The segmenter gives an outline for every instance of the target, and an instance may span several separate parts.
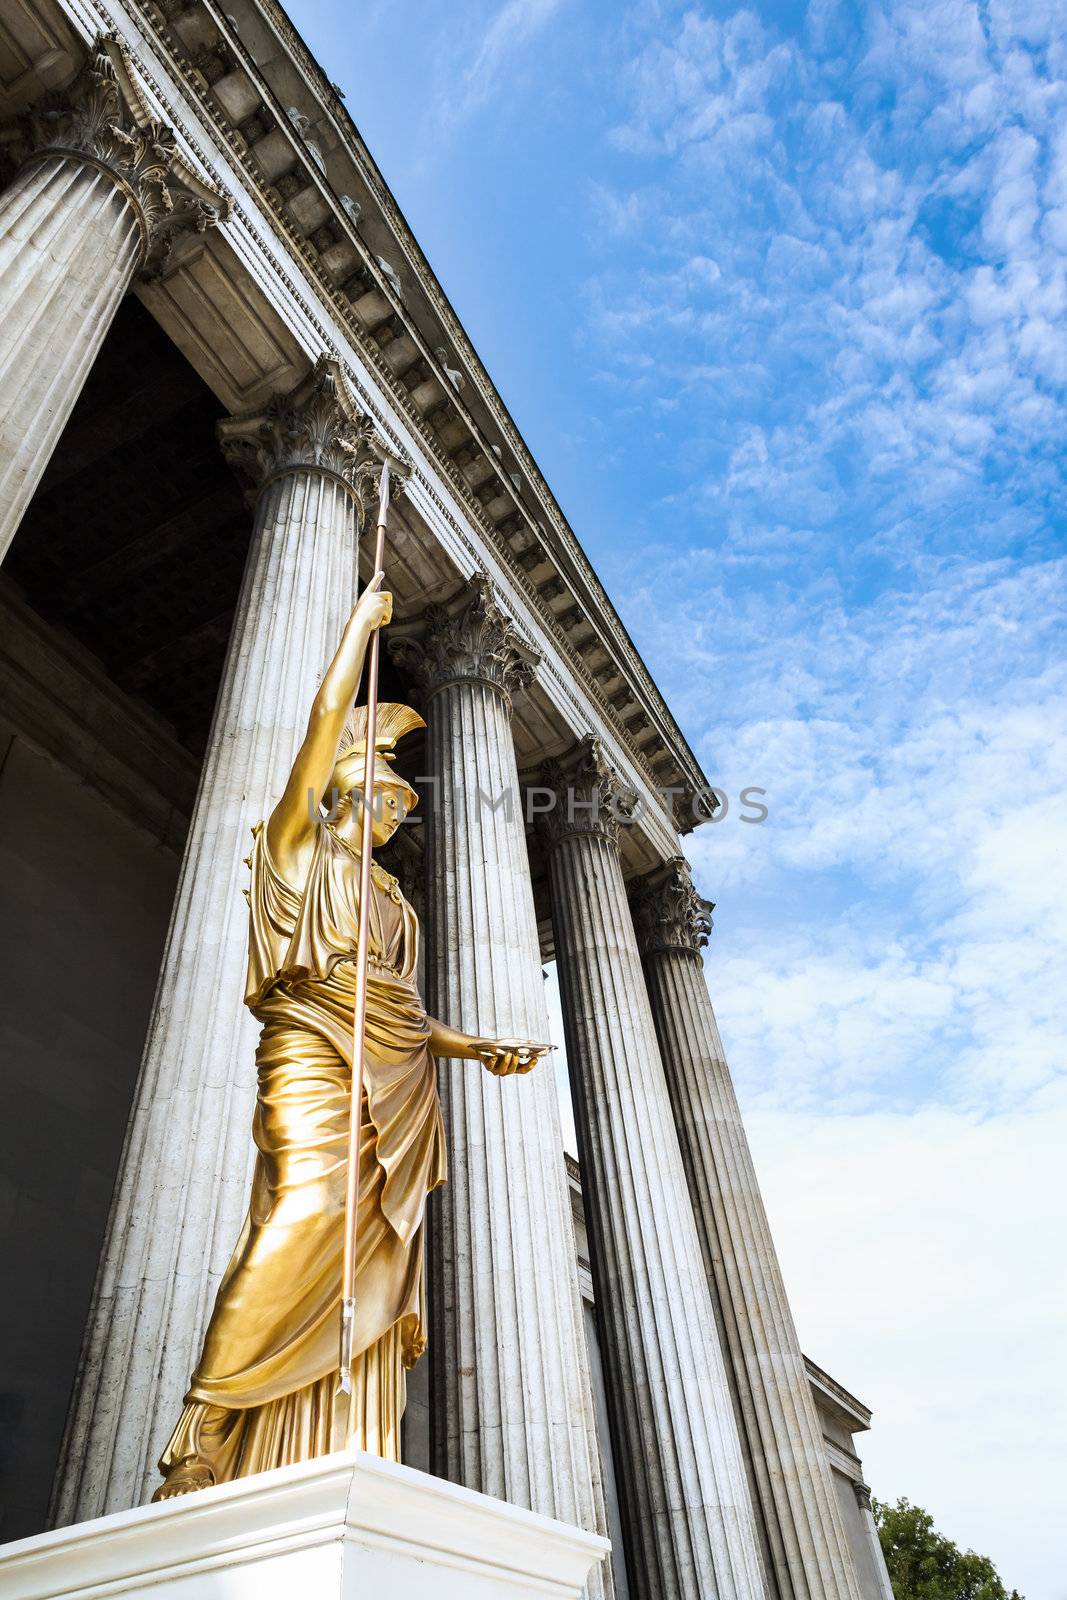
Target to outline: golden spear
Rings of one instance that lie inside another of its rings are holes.
[[[375,751],[378,698],[380,627],[372,633],[368,654],[366,739],[360,860],[354,1015],[354,1028],[346,1193],[340,1341],[340,1389],[348,1395],[347,1445],[352,1446],[355,1430],[355,1395],[352,1374],[354,1335],[361,1120],[365,1062],[365,1037],[369,944],[369,912],[372,883]],[[384,459],[381,470],[373,573],[382,573],[391,481],[389,459]]]

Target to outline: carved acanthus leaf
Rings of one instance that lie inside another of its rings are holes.
[[[389,466],[389,500],[392,504],[403,494],[410,475],[410,468],[389,451],[372,427],[357,455],[355,463],[355,483],[367,516],[373,518],[379,505],[384,468]]]
[[[311,373],[289,394],[274,397],[261,412],[222,420],[218,427],[219,442],[226,458],[255,491],[282,473],[303,467],[328,471],[352,488],[362,516],[373,515],[377,505],[377,495],[386,448],[377,437],[372,419],[359,411],[348,388],[341,367],[333,357],[321,355]],[[404,468],[390,456],[394,497],[402,485]]]
[[[594,735],[586,735],[568,758],[550,760],[541,768],[538,803],[534,809],[539,829],[549,844],[574,834],[597,834],[618,845],[621,827],[633,820],[638,804],[638,796],[608,760],[602,741]]]
[[[200,233],[231,215],[232,198],[208,186],[180,156],[173,131],[154,117],[138,86],[136,64],[125,43],[114,34],[100,34],[90,47],[86,62],[66,89],[46,94],[21,117],[9,140],[16,158],[23,162],[52,152],[83,157],[112,173],[132,198],[142,233],[143,264],[155,272],[162,269],[177,234],[188,229]]]
[[[538,654],[525,644],[516,628],[500,607],[487,575],[476,573],[450,603],[430,605],[423,614],[417,631],[390,639],[389,654],[427,696],[455,680],[475,679],[490,683],[501,691],[510,706],[511,696],[532,683]]]
[[[702,898],[694,888],[689,863],[679,855],[638,881],[631,893],[631,905],[640,948],[643,954],[665,949],[680,950],[697,955],[707,943],[712,929],[713,903]]]

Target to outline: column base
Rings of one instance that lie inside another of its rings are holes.
[[[579,1600],[588,1576],[609,1551],[608,1542],[598,1536],[362,1452],[348,1451],[0,1546],[0,1589],[6,1600],[101,1600],[119,1594],[130,1600],[365,1600],[369,1596],[389,1596],[389,1600],[541,1600]]]

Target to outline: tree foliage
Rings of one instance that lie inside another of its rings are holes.
[[[894,1506],[873,1500],[874,1515],[896,1600],[1024,1600],[1018,1591],[1006,1589],[991,1561],[972,1552],[963,1552],[935,1529],[932,1516],[901,1497]]]

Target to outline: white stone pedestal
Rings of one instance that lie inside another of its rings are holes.
[[[521,1600],[526,1597],[578,1600],[589,1575],[609,1549],[606,1539],[362,1452],[342,1452],[310,1462],[39,1535],[0,1547],[0,1592],[6,1600],[96,1600],[116,1595],[155,1600]]]

